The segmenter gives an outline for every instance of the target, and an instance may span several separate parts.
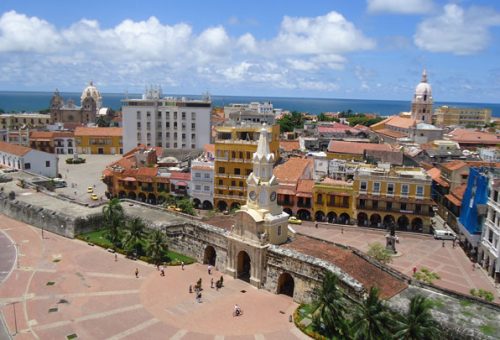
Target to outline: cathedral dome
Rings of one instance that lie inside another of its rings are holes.
[[[420,83],[416,86],[415,93],[415,99],[427,101],[432,99],[432,89],[430,84],[428,83],[427,78],[427,74],[425,70],[424,70],[422,74],[422,78]]]
[[[92,97],[95,101],[96,103],[99,108],[102,101],[102,98],[98,89],[94,86],[92,81],[90,81],[89,85],[84,89],[81,96],[81,99],[82,105],[84,100],[88,97]]]

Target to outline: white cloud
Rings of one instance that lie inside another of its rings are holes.
[[[433,8],[433,0],[367,0],[369,12],[384,12],[404,14],[422,14],[430,12]]]
[[[236,46],[241,49],[244,51],[242,52],[257,53],[258,48],[256,39],[249,33],[247,33],[238,38]]]
[[[291,17],[285,16],[281,24],[280,31],[275,39],[271,41],[271,47],[274,53],[315,55],[313,54],[341,54],[361,50],[367,50],[375,47],[375,43],[372,39],[368,38],[350,22],[345,19],[340,13],[333,11],[324,16],[320,16],[312,18],[306,17]]]
[[[30,18],[23,14],[19,14],[14,11],[10,11],[3,14],[0,18],[0,52],[10,52],[17,51],[28,52],[49,53],[57,50],[60,46],[60,40],[54,26],[44,20],[39,19],[35,17]]]
[[[489,27],[500,25],[500,13],[493,9],[482,7],[472,7],[465,9],[455,4],[449,4],[444,6],[444,11],[438,16],[427,19],[420,23],[414,36],[414,42],[419,48],[433,52],[448,52],[459,55],[466,55],[476,53],[486,48],[490,39]]]
[[[291,68],[296,70],[305,71],[315,70],[319,68],[319,65],[310,61],[303,60],[299,59],[287,59],[286,61]]]

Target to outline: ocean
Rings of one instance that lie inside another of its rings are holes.
[[[274,107],[292,111],[294,110],[314,114],[318,114],[322,112],[332,112],[352,110],[353,112],[366,113],[373,113],[384,116],[396,114],[405,111],[410,111],[410,101],[388,100],[340,99],[330,98],[301,98],[234,96],[212,95],[212,101],[214,106],[222,106],[232,103],[246,103],[254,101],[271,101]],[[48,108],[52,92],[30,92],[0,91],[0,108],[7,112],[36,112],[40,110]],[[500,104],[484,103],[435,102],[434,107],[445,105],[462,107],[489,108],[492,110],[492,116],[500,117]],[[103,106],[111,108],[115,110],[119,110],[121,106],[121,100],[126,97],[124,94],[112,93],[102,93],[103,101]],[[62,92],[61,94],[65,101],[71,98],[79,105],[80,99],[81,93],[68,93]],[[198,99],[202,96],[192,95],[172,95],[180,97],[184,96],[188,98]],[[141,94],[128,94],[128,98],[140,98]]]

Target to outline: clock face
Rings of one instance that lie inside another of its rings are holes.
[[[277,197],[276,192],[273,191],[270,195],[270,199],[271,201],[275,201],[276,199],[276,195]]]
[[[255,200],[256,198],[256,192],[254,191],[252,191],[249,193],[249,197],[251,200]]]

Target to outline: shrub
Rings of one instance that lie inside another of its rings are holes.
[[[421,268],[420,271],[416,272],[414,276],[416,280],[422,281],[429,284],[432,284],[434,280],[440,279],[440,277],[437,273],[431,272],[429,269],[425,268]]]
[[[84,158],[77,158],[69,157],[71,158],[67,158],[66,161],[67,164],[81,164],[86,162],[86,159]]]
[[[389,263],[392,261],[392,257],[390,251],[387,250],[381,243],[377,242],[369,244],[369,249],[367,253],[370,256],[374,258],[378,261],[385,264]]]
[[[485,300],[489,302],[493,302],[494,301],[494,297],[493,293],[480,288],[481,289],[472,289],[470,290],[470,294],[473,296],[478,297]]]

